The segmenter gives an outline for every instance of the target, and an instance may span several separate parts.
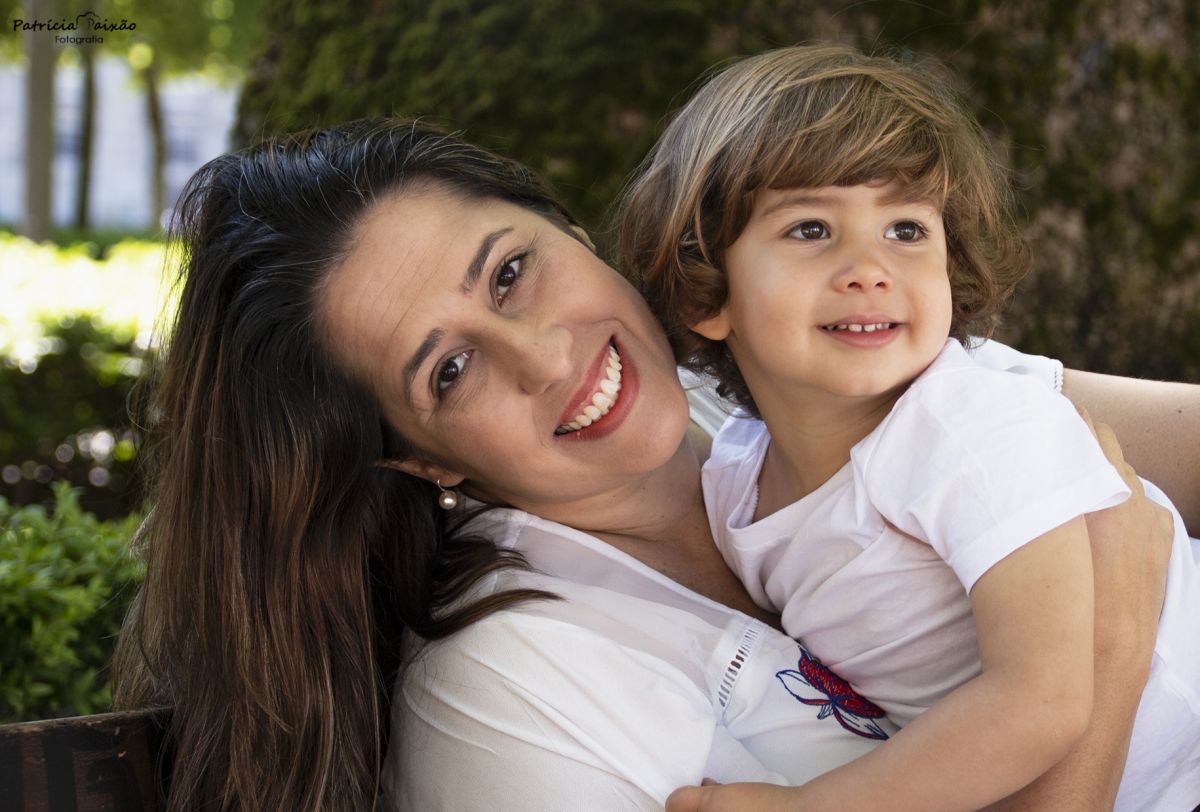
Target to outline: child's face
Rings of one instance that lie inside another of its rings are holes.
[[[869,398],[891,396],[917,376],[938,355],[950,332],[952,310],[945,235],[940,211],[932,203],[886,202],[895,187],[889,183],[813,189],[767,190],[758,196],[751,219],[724,257],[730,297],[718,315],[693,327],[705,337],[726,341],[762,413],[769,414],[772,401],[787,410],[819,398]]]

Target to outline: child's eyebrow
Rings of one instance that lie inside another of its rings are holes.
[[[840,207],[844,203],[839,198],[802,191],[785,194],[764,210],[760,216],[766,217],[786,208],[809,206],[834,207]]]

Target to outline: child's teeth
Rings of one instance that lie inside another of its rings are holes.
[[[868,332],[873,332],[879,330],[889,329],[894,325],[891,323],[877,323],[875,324],[842,324],[832,325],[824,329],[835,331]]]
[[[614,396],[620,390],[619,377],[619,373],[617,373],[616,381],[609,377],[600,382],[600,388],[602,392],[609,396]]]
[[[593,422],[598,419],[602,414],[599,408],[594,405],[584,406],[583,413],[589,420]]]

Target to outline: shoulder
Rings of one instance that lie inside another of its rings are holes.
[[[1034,378],[984,368],[973,362],[960,345],[948,345],[931,366],[904,393],[876,431],[852,450],[855,465],[874,500],[885,494],[912,499],[917,492],[954,485],[955,494],[970,489],[995,493],[1000,479],[1006,479],[1005,489],[1019,482],[1046,484],[1046,476],[1071,477],[1084,468],[1109,468],[1096,443],[1070,402]]]
[[[968,352],[977,364],[986,368],[1026,377],[1036,380],[1046,388],[1057,392],[1062,390],[1063,378],[1063,365],[1060,360],[1044,356],[1021,352],[996,340],[971,338],[969,342]]]
[[[900,398],[880,427],[877,441],[884,447],[922,456],[941,446],[958,447],[960,451],[990,447],[998,435],[1016,442],[1030,442],[1047,431],[1076,432],[1083,426],[1070,402],[1045,385],[1039,378],[981,366],[956,342],[951,342]]]
[[[735,415],[728,418],[714,438],[708,467],[723,467],[742,464],[763,454],[769,441],[769,434],[763,421],[743,415]]]

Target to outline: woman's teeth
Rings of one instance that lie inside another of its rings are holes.
[[[609,412],[618,399],[621,386],[621,366],[619,354],[610,344],[604,376],[601,380],[597,391],[592,395],[591,400],[572,420],[559,426],[554,433],[560,435],[569,433],[590,425]]]
[[[841,324],[825,326],[821,329],[828,331],[872,332],[884,329],[891,329],[897,325],[894,323],[878,323],[874,324]]]

